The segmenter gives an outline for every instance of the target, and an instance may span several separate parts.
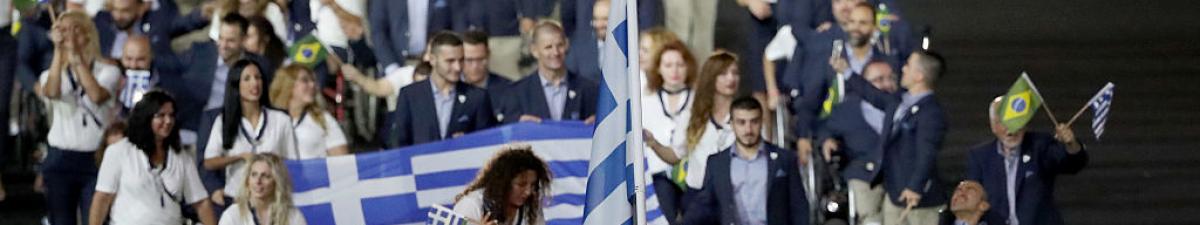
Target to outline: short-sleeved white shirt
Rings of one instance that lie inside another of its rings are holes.
[[[465,218],[476,221],[481,220],[485,213],[483,211],[483,190],[479,189],[471,192],[454,204],[453,211],[457,214],[462,216]],[[530,225],[546,225],[545,216],[543,216],[537,220],[529,221],[531,220],[526,220],[525,224]],[[515,217],[503,224],[517,224],[517,218]]]
[[[660,92],[649,92],[641,97],[643,121],[643,128],[649,131],[659,143],[671,144],[674,143],[674,131],[683,125],[688,122],[689,117],[685,117],[691,109],[691,98],[692,94],[689,90],[680,100],[685,102],[682,108],[666,109],[670,107],[665,101],[667,97],[667,93],[662,93],[660,98]],[[647,173],[652,174],[669,170],[671,166],[662,160],[651,148],[646,145],[644,154],[647,160]]]
[[[239,204],[233,204],[225,210],[220,217],[218,224],[221,225],[258,225],[250,213],[243,214],[239,208]],[[307,225],[306,220],[301,212],[295,208],[291,208],[289,213],[288,224],[291,225]]]
[[[146,154],[125,138],[117,143],[108,147],[98,173],[95,191],[100,192],[111,193],[115,195],[110,213],[111,224],[179,224],[183,222],[179,202],[194,204],[207,198],[207,193],[199,177],[192,154],[175,150],[168,150],[167,157],[163,167],[152,167]]]
[[[91,72],[100,86],[107,90],[112,97],[104,102],[94,102],[87,96],[79,76],[68,69],[64,69],[60,78],[60,96],[55,99],[45,99],[50,105],[51,126],[46,140],[50,146],[70,151],[93,152],[99,148],[105,128],[111,121],[113,110],[119,91],[120,70],[115,66],[98,61],[95,61]],[[49,73],[48,69],[41,74],[39,84],[44,84],[48,81]]]
[[[241,126],[232,148],[228,150],[222,148],[223,141],[222,132],[223,127],[222,120],[223,116],[218,116],[214,122],[205,151],[205,160],[225,156],[237,156],[246,152],[261,153],[274,153],[286,159],[295,159],[297,154],[293,129],[290,117],[286,114],[280,111],[264,107],[259,115],[261,118],[257,126],[251,126],[250,121],[242,117]],[[226,181],[224,192],[226,196],[235,196],[240,189],[247,165],[242,160],[229,165],[225,169]]]
[[[707,162],[708,156],[730,147],[736,142],[736,137],[727,119],[723,122],[711,119],[706,124],[705,131],[690,154],[687,153],[687,136],[688,122],[681,123],[680,127],[675,129],[673,148],[678,155],[686,155],[688,161],[686,182],[690,188],[699,189],[703,188],[703,183]],[[690,118],[691,112],[684,112],[685,117]]]
[[[292,121],[295,126],[296,146],[299,151],[298,159],[302,159],[323,158],[328,156],[328,150],[335,147],[347,145],[347,141],[337,121],[332,115],[327,112],[322,112],[321,115],[325,124],[324,128],[307,112]]]

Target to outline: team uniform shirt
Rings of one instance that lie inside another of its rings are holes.
[[[265,212],[257,212],[246,214],[241,212],[239,204],[233,204],[223,212],[218,223],[219,225],[258,225],[257,221],[254,219],[254,215],[263,216]],[[288,224],[293,225],[308,225],[305,219],[298,209],[291,207],[288,218]]]
[[[199,177],[192,154],[177,150],[167,150],[166,161],[159,167],[152,166],[147,155],[126,139],[106,148],[104,160],[99,169],[95,190],[99,192],[111,193],[115,195],[111,206],[114,210],[110,211],[110,222],[115,225],[132,224],[183,224],[183,217],[180,210],[180,203],[193,204],[206,199],[208,195]]]
[[[347,141],[342,130],[333,116],[327,112],[321,113],[325,125],[324,128],[308,113],[306,112],[297,119],[292,121],[294,125],[294,129],[298,152],[299,153],[297,159],[302,159],[323,158],[328,156],[327,151],[334,147],[347,145]]]
[[[60,80],[60,93],[57,99],[45,99],[49,106],[51,121],[51,127],[47,136],[47,141],[50,146],[64,150],[84,152],[93,152],[98,149],[103,137],[104,130],[114,117],[112,108],[116,106],[116,101],[119,91],[120,70],[116,66],[96,61],[92,65],[91,71],[99,85],[108,91],[111,97],[104,102],[93,102],[87,95],[80,76],[67,68],[63,69]],[[48,80],[50,71],[46,70],[40,76],[39,84],[45,84]]]
[[[680,125],[674,132],[673,148],[681,158],[686,158],[686,182],[689,188],[696,189],[702,189],[708,156],[730,147],[736,142],[736,138],[732,128],[729,122],[729,116],[722,120],[714,119],[710,117],[708,123],[705,123],[705,130],[694,149],[687,149],[687,130],[689,125],[685,122]],[[691,112],[684,112],[685,118],[691,118]]]
[[[256,153],[272,153],[280,156],[285,159],[295,159],[298,154],[296,149],[292,123],[289,115],[277,110],[264,108],[259,115],[259,122],[258,126],[252,126],[248,119],[241,118],[241,125],[232,148],[227,150],[222,148],[223,141],[222,132],[223,127],[222,120],[223,115],[217,117],[212,128],[205,151],[205,160],[219,157],[236,156],[249,152]],[[248,166],[242,160],[229,165],[225,167],[226,182],[224,190],[226,196],[236,196],[241,187]]]
[[[483,189],[475,190],[466,195],[454,205],[453,210],[455,213],[465,218],[478,221],[478,220],[482,220],[485,213],[483,209],[484,204],[483,197]],[[524,217],[524,210],[529,210],[524,208],[519,211],[518,215],[506,222],[501,224],[528,225],[545,225],[545,214],[535,221]]]
[[[659,143],[664,143],[669,144],[674,143],[674,133],[676,129],[687,122],[689,118],[682,115],[686,112],[690,111],[691,107],[693,94],[690,90],[686,90],[679,94],[679,100],[683,103],[678,107],[671,107],[668,103],[668,94],[664,91],[652,92],[652,94],[643,95],[641,101],[643,113],[643,118],[642,122],[643,128],[649,131]],[[650,175],[666,171],[670,169],[670,165],[665,162],[648,146],[646,146],[645,156],[647,160],[648,169],[645,171]]]

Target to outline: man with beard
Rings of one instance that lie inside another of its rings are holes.
[[[189,15],[181,17],[173,11],[162,9],[152,10],[152,4],[141,0],[111,0],[106,6],[105,10],[96,14],[93,20],[97,27],[100,38],[100,45],[102,53],[111,58],[120,58],[123,52],[124,43],[133,35],[144,35],[149,37],[152,49],[160,57],[166,57],[171,56],[170,43],[172,39],[208,25],[207,15],[200,13],[204,10],[194,10]]]
[[[808,224],[808,202],[804,193],[804,189],[794,153],[764,142],[761,133],[764,119],[762,105],[753,97],[741,97],[731,103],[732,124],[736,137],[736,145],[720,152],[709,156],[703,187],[698,193],[684,216],[684,224],[730,224],[759,225]]]

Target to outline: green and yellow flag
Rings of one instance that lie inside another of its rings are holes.
[[[1024,72],[1021,76],[1012,86],[1002,100],[1002,106],[997,114],[1000,116],[1002,124],[1007,128],[1009,133],[1016,132],[1025,126],[1032,118],[1042,103],[1042,98],[1037,92],[1036,88]]]
[[[294,62],[311,68],[324,61],[328,54],[325,47],[321,43],[314,35],[310,34],[298,40],[290,47],[288,52],[293,61]]]
[[[840,74],[835,75],[830,86],[827,91],[828,91],[826,99],[823,101],[819,118],[824,119],[828,118],[832,113],[833,108],[839,103],[843,102],[844,94],[844,75]]]

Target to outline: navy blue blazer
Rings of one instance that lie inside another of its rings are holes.
[[[1054,184],[1058,174],[1075,174],[1085,168],[1089,159],[1087,152],[1083,150],[1075,154],[1069,154],[1064,146],[1049,134],[1028,132],[1024,137],[1020,147],[1021,162],[1018,166],[1016,180],[1017,218],[1021,224],[1046,224],[1051,225],[1064,224],[1063,218],[1054,202]],[[980,181],[988,195],[988,201],[991,206],[985,217],[989,224],[1007,224],[1009,216],[1006,173],[1003,156],[998,153],[998,143],[994,139],[971,148],[969,155],[967,179]]]
[[[192,87],[176,94],[178,113],[178,118],[183,128],[197,130],[202,123],[209,123],[213,121],[202,121],[201,116],[208,101],[213,83],[219,55],[216,44],[210,41],[193,44],[189,51],[180,54],[180,62],[186,66],[182,81]],[[263,57],[250,53],[244,53],[243,57],[256,62],[262,66],[263,97],[261,99],[265,105],[269,105],[269,98],[266,98],[266,91],[272,80],[274,73],[274,67]],[[233,62],[227,62],[231,67]]]
[[[404,66],[406,56],[420,56],[422,52],[410,51],[408,47],[409,39],[411,35],[408,22],[409,19],[407,1],[397,0],[378,0],[369,2],[369,10],[368,17],[371,30],[371,38],[374,45],[375,55],[382,66],[393,64]],[[427,16],[427,38],[442,30],[451,30],[454,23],[454,12],[463,5],[456,0],[429,0]]]
[[[564,33],[573,39],[594,34],[594,30],[591,25],[593,10],[596,0],[561,0],[561,8],[560,12],[561,20],[564,29]],[[650,28],[663,25],[664,21],[664,10],[662,4],[662,0],[642,0],[638,2],[638,12],[639,28],[646,31]],[[616,24],[609,24],[609,26],[616,26]]]
[[[507,90],[514,82],[505,77],[489,72],[487,83],[485,88],[491,101],[492,111],[496,121],[504,121],[503,114],[505,111],[504,107],[509,105],[507,98]]]
[[[48,29],[40,25],[37,20],[30,18],[21,19],[22,26],[17,35],[16,49],[18,62],[16,66],[16,81],[21,84],[24,90],[31,90],[42,72],[48,69],[51,63],[54,51],[54,47],[48,37]]]
[[[156,58],[162,57],[173,56],[170,45],[171,41],[175,38],[204,27],[208,25],[209,21],[203,18],[200,10],[193,10],[193,12],[185,16],[180,16],[169,11],[162,11],[161,9],[147,12],[143,16],[140,21],[135,21],[132,28],[140,31],[150,39],[151,48]],[[119,31],[114,22],[111,13],[107,11],[99,11],[93,19],[99,34],[101,51],[107,57],[114,47],[124,47],[122,46],[112,46]]]
[[[496,124],[492,111],[490,100],[485,90],[460,82],[455,84],[456,95],[453,107],[451,111],[451,119],[444,136],[441,135],[432,89],[432,81],[426,80],[407,85],[399,91],[397,108],[392,114],[397,122],[392,125],[394,140],[390,147],[400,147],[436,141],[449,138],[456,132],[468,133],[489,128]]]
[[[797,157],[793,151],[785,150],[767,143],[763,142],[765,151],[770,156],[768,164],[767,197],[767,224],[776,225],[782,225],[789,224],[794,225],[809,224],[809,208],[803,184],[803,179],[799,173]],[[731,179],[730,169],[733,147],[731,147],[709,156],[705,175],[703,187],[697,194],[686,213],[683,224],[738,224],[738,207],[734,197],[735,193]]]
[[[547,120],[552,119],[539,73],[535,72],[516,82],[511,86],[507,88],[507,106],[504,107],[503,122],[508,123],[518,122],[521,115],[534,115]],[[569,91],[562,115],[562,120],[584,120],[596,113],[596,104],[599,98],[597,84],[593,81],[568,72],[565,77]],[[573,98],[570,93],[575,93]]]
[[[495,37],[500,36],[516,36],[520,35],[519,18],[526,18],[535,19],[549,16],[550,10],[544,8],[549,4],[543,0],[465,0],[468,8],[457,12],[459,17],[454,20],[464,20],[466,29],[480,30],[486,32],[491,36]]]
[[[841,147],[839,153],[845,155],[848,162],[842,169],[844,179],[856,179],[867,182],[873,182],[882,168],[883,153],[878,147],[880,135],[874,131],[865,120],[862,113],[862,99],[857,95],[848,94],[843,102],[834,108],[831,116],[827,119],[818,133],[818,138],[814,139],[819,143],[830,138],[839,140]]]
[[[838,39],[847,40],[848,35],[837,25],[824,32],[816,33],[809,37],[807,43],[814,43],[804,49],[803,65],[797,66],[788,66],[783,83],[783,90],[792,97],[791,108],[796,117],[795,126],[795,134],[799,137],[812,137],[816,128],[820,126],[818,115],[820,114],[821,106],[828,94],[828,89],[833,82],[836,72],[829,64],[829,59],[832,54],[834,40]],[[888,62],[893,65],[897,65],[895,59],[887,57],[876,48],[871,60],[880,60]],[[849,57],[848,53],[842,53],[843,57]],[[854,93],[849,89],[845,89],[847,93]],[[843,49],[847,52],[851,49]]]
[[[565,59],[566,66],[570,72],[593,81],[601,81],[601,66],[599,62],[599,54],[600,50],[597,45],[597,38],[594,36],[581,37],[570,39],[570,48]],[[611,41],[604,44],[611,44]],[[595,32],[587,32],[590,34]]]

